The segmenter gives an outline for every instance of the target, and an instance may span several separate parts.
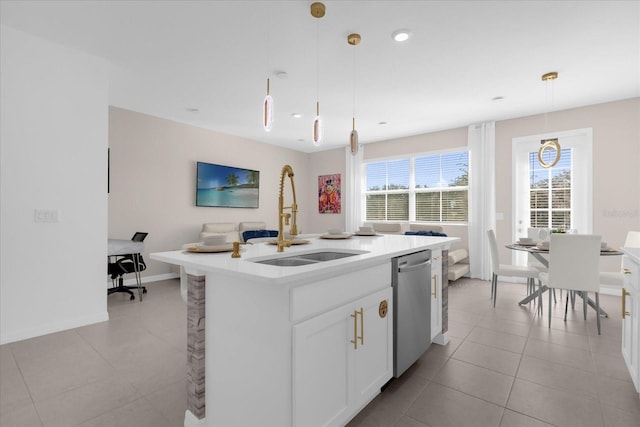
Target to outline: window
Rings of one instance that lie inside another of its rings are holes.
[[[366,164],[366,220],[389,220],[396,221],[409,220],[409,195],[410,167],[409,159],[400,159]]]
[[[468,219],[468,151],[459,151],[366,163],[365,204],[365,221],[413,221],[466,223]]]
[[[554,167],[546,169],[539,164],[537,152],[529,152],[529,167],[530,221],[531,227],[549,228],[567,230],[573,228],[571,222],[572,178],[572,148],[563,148],[561,152],[560,160]]]

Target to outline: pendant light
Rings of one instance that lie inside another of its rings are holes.
[[[319,146],[322,140],[323,134],[323,122],[320,114],[319,91],[319,19],[325,16],[326,9],[324,4],[320,2],[315,2],[311,4],[310,9],[311,15],[318,20],[317,25],[317,90],[316,113],[313,123],[313,131],[312,138],[314,146]]]
[[[558,138],[549,138],[541,140],[541,146],[538,151],[538,160],[540,165],[544,168],[550,168],[554,166],[559,162],[561,155],[561,148],[558,141]],[[547,83],[548,89],[551,88],[551,96],[549,96],[549,91],[547,91],[546,98],[551,98],[551,102],[553,103],[553,83],[558,77],[558,72],[549,72],[542,75],[541,80]],[[550,162],[546,162],[544,158],[544,153],[548,151],[551,152],[555,152],[555,158]],[[545,132],[547,128],[547,112],[545,109]]]
[[[355,50],[354,48],[353,59],[353,109],[352,126],[352,130],[350,134],[350,150],[352,155],[357,154],[358,150],[358,133],[355,127],[355,80],[356,82],[355,74],[356,76],[355,67],[356,63],[355,58]],[[347,40],[348,44],[355,47],[359,44],[361,40],[361,36],[356,33],[348,35]]]
[[[267,78],[267,91],[266,95],[264,99],[263,108],[263,126],[265,131],[269,133],[272,129],[273,121],[273,99],[270,95],[270,80],[271,79]]]
[[[263,127],[266,132],[270,132],[272,130],[273,122],[273,99],[270,94],[270,80],[271,79],[267,78],[267,84],[266,95],[263,102]],[[269,61],[270,39],[270,34],[268,31],[267,40],[267,73],[269,73],[270,64]]]

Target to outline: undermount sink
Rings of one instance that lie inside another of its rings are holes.
[[[295,257],[287,257],[285,258],[280,258],[270,259],[259,261],[254,261],[257,263],[285,267],[298,266],[312,264],[318,261],[304,259]]]
[[[273,258],[257,260],[251,260],[252,262],[283,267],[300,266],[335,260],[366,253],[366,251],[354,251],[350,252],[338,251],[328,251],[324,250],[319,252],[303,253],[291,256]]]

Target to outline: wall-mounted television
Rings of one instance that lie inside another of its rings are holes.
[[[259,208],[259,171],[234,167],[201,162],[197,162],[196,206],[215,207]]]

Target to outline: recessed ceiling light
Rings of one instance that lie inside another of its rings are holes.
[[[298,142],[302,142],[306,141],[302,138],[297,139]]]
[[[381,121],[377,123],[380,125],[386,125],[389,123],[385,121]]]
[[[200,110],[198,108],[188,107],[184,109],[187,110],[185,111],[192,113],[198,113]]]
[[[285,71],[278,71],[275,73],[278,78],[283,79],[287,79],[288,77],[288,73]]]
[[[292,117],[298,119],[296,118],[301,118],[303,115],[300,113],[292,113],[291,115]]]
[[[392,33],[392,37],[395,41],[399,42],[403,42],[409,39],[411,34],[409,30],[405,29],[400,29],[398,30],[397,30]]]
[[[492,101],[499,101],[504,100],[504,97],[502,96],[497,96],[493,98],[492,97]]]

